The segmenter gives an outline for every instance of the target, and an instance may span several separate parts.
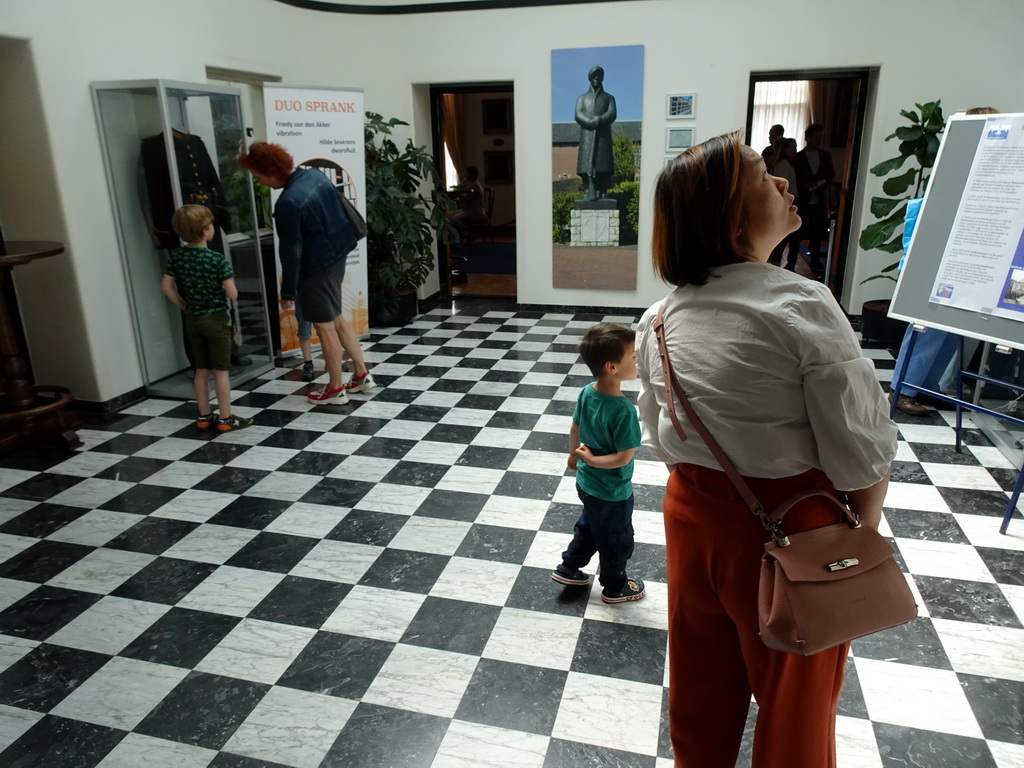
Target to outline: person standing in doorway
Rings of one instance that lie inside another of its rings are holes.
[[[783,139],[785,132],[785,128],[780,124],[773,124],[769,130],[768,137],[769,144],[763,149],[761,154],[766,163],[771,173],[773,160],[777,155],[779,148],[779,141]]]
[[[810,265],[812,269],[819,270],[823,268],[821,261],[821,245],[825,237],[830,184],[835,175],[831,155],[828,151],[821,148],[825,128],[821,124],[813,123],[805,130],[805,148],[796,154],[794,165],[797,181],[797,204],[803,223],[804,235],[808,241]]]
[[[292,156],[280,145],[257,141],[238,158],[240,166],[251,173],[263,185],[282,190],[274,208],[274,219],[279,241],[279,257],[282,269],[281,304],[283,309],[291,309],[298,297],[304,318],[315,325],[320,340],[329,380],[322,390],[307,395],[311,400],[341,405],[348,401],[347,393],[372,390],[376,385],[366,367],[357,335],[342,313],[342,285],[345,273],[347,255],[356,247],[357,239],[342,210],[334,185],[321,172],[296,167]],[[354,373],[348,384],[342,381],[342,349],[352,358]]]

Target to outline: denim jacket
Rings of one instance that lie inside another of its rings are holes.
[[[275,227],[279,238],[279,257],[282,269],[281,300],[294,300],[298,283],[335,264],[355,248],[357,241],[337,199],[337,192],[326,176],[318,171],[298,168],[290,175],[274,208]]]

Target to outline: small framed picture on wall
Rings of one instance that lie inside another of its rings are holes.
[[[666,135],[666,151],[680,151],[694,145],[694,128],[689,127],[687,128],[667,128]]]
[[[484,155],[484,184],[509,184],[514,183],[514,153],[510,151],[486,151]]]
[[[669,94],[667,97],[667,119],[695,118],[695,94],[690,93],[688,94]]]
[[[483,133],[491,134],[496,133],[510,133],[512,126],[512,104],[511,99],[504,98],[502,99],[483,99],[481,104],[483,120]]]

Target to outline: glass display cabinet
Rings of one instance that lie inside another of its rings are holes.
[[[188,399],[193,397],[190,356],[184,335],[183,314],[160,293],[160,284],[169,251],[182,244],[170,225],[173,212],[184,203],[205,204],[215,215],[217,233],[210,247],[225,254],[233,266],[239,297],[233,305],[232,385],[237,385],[273,368],[273,354],[258,226],[270,223],[264,212],[258,213],[250,175],[238,167],[237,155],[246,149],[240,92],[237,88],[159,80],[92,83],[92,91],[137,341],[147,395]]]

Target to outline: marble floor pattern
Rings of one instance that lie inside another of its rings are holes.
[[[252,429],[211,437],[195,433],[193,404],[151,398],[112,415],[85,417],[80,452],[35,449],[0,459],[0,766],[57,768],[464,767],[568,768],[617,766],[667,768],[673,764],[667,734],[665,553],[660,511],[665,469],[642,450],[636,464],[636,552],[629,568],[648,584],[648,599],[634,604],[604,606],[596,589],[563,589],[549,579],[579,511],[572,478],[565,470],[566,435],[576,393],[590,378],[575,351],[579,336],[595,321],[635,322],[634,314],[529,311],[491,301],[436,308],[405,328],[375,330],[365,348],[380,388],[338,406],[315,405],[295,370],[280,367],[234,392],[236,412],[255,418]],[[883,527],[913,583],[922,614],[912,624],[854,642],[840,707],[838,743],[840,767],[1019,768],[1024,765],[1024,520],[1015,518],[1006,537],[996,531],[1017,471],[976,429],[966,429],[964,451],[955,453],[951,413],[937,412],[923,419],[904,416]],[[865,346],[883,383],[891,376],[892,354]],[[749,765],[749,729],[740,765]]]

